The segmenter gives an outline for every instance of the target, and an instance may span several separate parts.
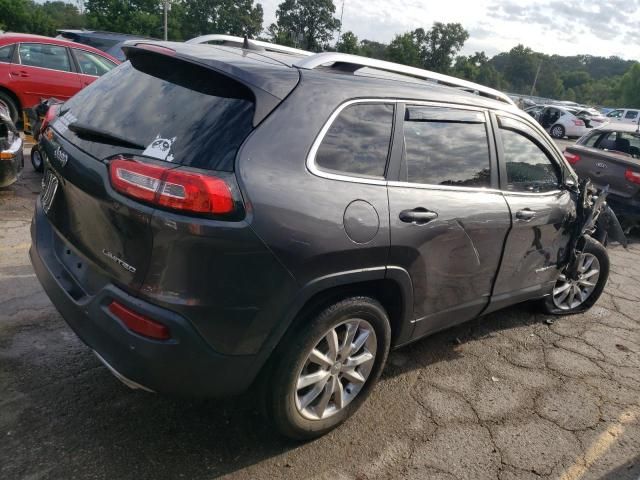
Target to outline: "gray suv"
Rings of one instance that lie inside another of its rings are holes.
[[[119,379],[132,387],[168,394],[199,396],[233,395],[254,386],[277,430],[296,439],[312,438],[331,430],[354,413],[370,393],[385,364],[389,350],[451,326],[526,300],[539,299],[548,313],[579,313],[595,304],[608,278],[608,257],[601,244],[587,235],[579,243],[572,240],[579,205],[575,174],[543,129],[502,93],[464,81],[400,65],[340,53],[309,53],[222,37],[217,45],[135,41],[124,46],[129,60],[47,115],[41,148],[45,155],[45,177],[33,220],[31,259],[40,282],[69,325]],[[566,270],[573,252],[577,252],[575,268]]]

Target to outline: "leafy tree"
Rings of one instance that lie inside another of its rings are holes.
[[[620,83],[620,103],[625,107],[640,108],[640,63],[635,63],[623,76]]]
[[[254,5],[253,0],[189,0],[181,3],[183,17],[181,27],[182,35],[186,38],[192,38],[200,35],[212,33],[223,33],[253,38],[259,34],[262,29],[263,15],[262,4]]]
[[[97,29],[157,37],[162,37],[162,2],[154,0],[86,0],[85,5],[88,26]]]
[[[348,31],[341,35],[340,39],[336,45],[336,50],[339,52],[353,54],[358,54],[360,50],[359,45],[358,38],[352,31]]]
[[[319,51],[327,44],[340,25],[340,21],[334,17],[335,6],[332,0],[284,0],[279,6],[276,12],[277,22],[269,27],[269,34],[276,43],[298,46],[306,50]]]
[[[424,67],[438,72],[445,73],[449,72],[455,56],[463,46],[465,42],[469,37],[469,33],[464,29],[460,23],[450,23],[444,24],[440,22],[435,22],[430,30],[425,33],[421,28],[414,31],[417,40],[421,43],[423,63]]]
[[[400,35],[396,35],[394,39],[387,48],[386,56],[389,60],[394,62],[417,67],[421,67],[423,62],[421,54],[421,46],[418,42],[415,31]]]
[[[360,55],[372,58],[381,59],[387,59],[387,50],[388,46],[386,44],[374,41],[363,39],[360,43]]]

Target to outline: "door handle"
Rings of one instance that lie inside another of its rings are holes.
[[[528,209],[524,209],[516,212],[516,218],[520,220],[528,221],[532,219],[536,216],[536,212],[532,210]]]
[[[20,71],[18,72],[14,71],[10,73],[12,76],[29,77],[29,74],[25,71]]]
[[[422,207],[420,207],[410,210],[404,210],[400,212],[399,217],[402,222],[415,224],[420,225],[425,224],[437,218],[438,216],[437,212],[430,211]]]

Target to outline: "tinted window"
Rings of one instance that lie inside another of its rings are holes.
[[[112,62],[101,56],[88,52],[82,50],[74,49],[74,53],[80,67],[80,71],[84,74],[95,76],[101,76],[117,66]]]
[[[624,118],[627,119],[636,119],[638,115],[638,111],[630,110],[628,110],[625,115]]]
[[[13,55],[15,45],[7,45],[9,46],[0,47],[0,62],[7,63],[11,63]]]
[[[407,106],[404,125],[405,153],[402,179],[412,183],[477,187],[490,187],[490,157],[486,127],[483,113],[431,107],[415,107]]]
[[[45,68],[62,71],[71,71],[71,66],[66,48],[60,46],[44,44],[20,44],[19,51],[20,60],[23,65]]]
[[[507,173],[508,190],[527,192],[543,192],[557,189],[559,184],[558,169],[537,143],[527,136],[517,131],[501,127],[501,132],[505,164]]]
[[[103,158],[120,153],[132,153],[200,168],[232,171],[237,150],[251,130],[254,111],[254,101],[252,93],[239,83],[205,68],[156,55],[139,55],[103,76],[81,91],[65,104],[63,109],[68,111],[61,120],[54,122],[53,127],[97,158]],[[139,145],[141,150],[106,144],[90,138],[77,136],[64,127],[63,121],[80,124],[104,131]]]
[[[316,157],[316,163],[320,168],[340,172],[358,175],[380,177],[384,176],[391,136],[394,109],[392,104],[355,104],[344,109],[335,120],[326,134],[318,150]]]
[[[604,136],[598,144],[597,148],[623,154],[631,155],[637,158],[640,154],[640,135],[636,133],[622,132],[610,132]]]

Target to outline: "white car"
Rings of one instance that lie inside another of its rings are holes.
[[[617,123],[621,123],[638,124],[639,118],[640,110],[636,109],[616,109],[606,114],[607,119],[613,124]]]
[[[591,125],[587,126],[584,119],[577,117],[573,112],[574,108],[555,105],[550,106],[546,106],[538,111],[529,113],[555,138],[572,137],[579,138],[590,130]]]
[[[569,111],[579,118],[585,120],[587,128],[591,127],[596,128],[610,122],[611,121],[597,110],[593,108],[587,107],[582,107],[580,108],[568,108]]]

